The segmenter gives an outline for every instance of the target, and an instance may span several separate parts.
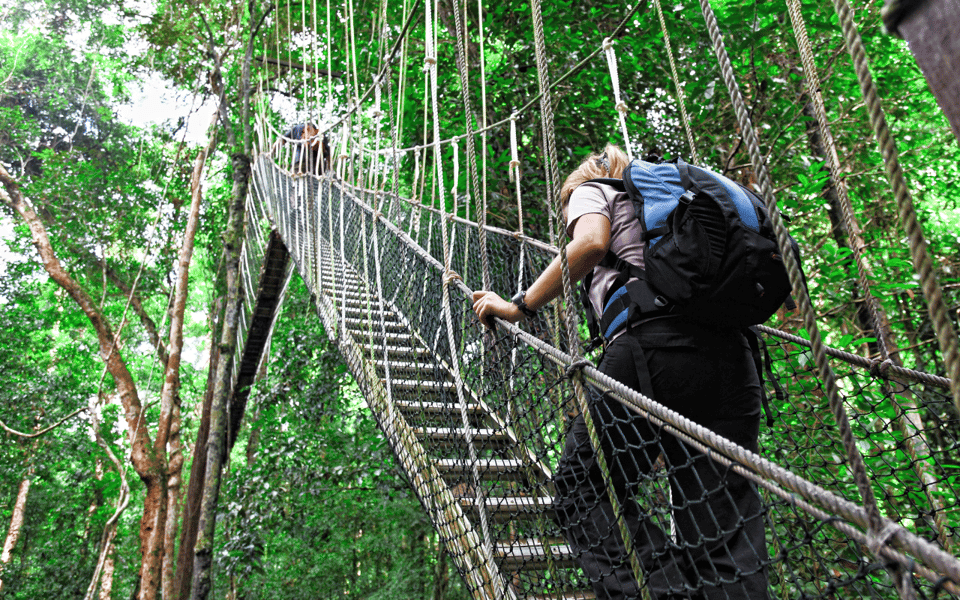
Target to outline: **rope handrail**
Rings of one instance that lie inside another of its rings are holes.
[[[803,508],[863,545],[874,544],[882,557],[914,570],[917,574],[954,592],[960,591],[954,582],[960,581],[960,561],[914,534],[904,527],[887,519],[881,520],[882,537],[870,538],[867,510],[798,476],[785,468],[739,446],[599,372],[596,368],[545,342],[531,333],[505,321],[498,321],[497,326],[509,337],[537,351],[564,370],[576,367],[589,383],[605,391],[612,391],[619,400],[690,445],[712,453],[712,459],[728,466],[789,503]],[[469,301],[473,292],[460,277],[444,277],[449,272],[444,265],[374,207],[359,197],[350,195],[350,202],[371,220],[377,222],[398,241],[428,264],[439,276],[459,290],[464,301]],[[796,342],[806,341],[792,336],[787,341]],[[328,185],[337,186],[341,183],[327,180]],[[844,521],[838,521],[830,515],[839,515]],[[944,574],[952,580],[940,581]]]
[[[625,466],[599,452],[610,424],[593,416],[594,394],[608,396],[658,430],[655,445],[671,439],[724,473],[757,486],[767,540],[755,554],[781,597],[824,597],[839,588],[884,598],[942,589],[960,594],[960,562],[947,553],[960,530],[951,452],[956,448],[957,409],[943,395],[956,381],[901,366],[882,344],[879,359],[826,346],[817,329],[809,291],[795,290],[811,340],[764,325],[758,328],[767,364],[761,385],[776,393],[761,456],[754,441],[734,443],[665,407],[605,376],[584,357],[564,245],[553,236],[561,220],[558,191],[560,179],[552,121],[553,95],[570,98],[562,84],[605,51],[620,132],[627,141],[626,114],[612,43],[645,2],[641,0],[595,50],[554,81],[548,74],[540,1],[531,1],[538,84],[537,95],[495,124],[472,113],[469,62],[474,50],[465,1],[453,3],[453,14],[434,0],[388,14],[386,0],[377,0],[367,70],[377,75],[362,96],[357,43],[353,0],[348,0],[342,29],[350,106],[335,125],[336,172],[284,172],[297,148],[264,140],[296,143],[261,117],[258,176],[266,187],[295,261],[323,308],[324,325],[343,345],[350,369],[405,469],[416,491],[474,598],[578,595],[585,587],[572,530],[548,513],[557,507],[572,423],[577,423],[577,444],[589,443],[603,476],[590,479],[595,491],[614,507],[606,531],[639,550],[624,554],[623,565],[649,594],[657,596],[649,566],[635,560],[646,543],[620,515],[635,507],[629,499],[621,512],[613,478]],[[485,333],[471,311],[473,289],[519,289],[560,255],[565,299],[527,320],[522,329],[504,322]],[[551,245],[526,235],[515,127],[519,115],[527,115],[537,101],[539,109],[542,140]],[[486,224],[486,168],[478,169],[473,140],[510,123],[509,173],[495,176],[501,190],[508,175],[517,187],[518,231]],[[640,510],[650,510],[652,524],[675,537],[683,503],[698,498],[677,486],[680,459],[660,447],[659,464],[629,484]],[[709,0],[699,0],[746,147],[777,230],[778,242],[784,244],[768,172],[736,85]],[[403,129],[403,115],[422,112],[405,102],[422,92],[414,82],[406,93],[406,74],[422,70],[406,57],[419,8],[425,8],[426,59],[423,65],[422,144],[400,149],[400,135],[419,134],[420,124]],[[439,122],[455,105],[439,85],[438,68],[453,94],[462,94],[466,133],[443,137]],[[687,141],[694,142],[662,7],[657,7]],[[446,41],[456,41],[456,73],[438,49]],[[389,41],[388,17],[405,22],[400,38]],[[413,176],[401,169],[400,155],[413,151]],[[466,140],[466,180],[461,180],[461,140]],[[834,557],[851,563],[820,572]],[[799,267],[785,254],[795,284]],[[455,39],[437,39],[444,26]],[[401,68],[392,68],[402,47]],[[710,585],[702,572],[696,585]],[[807,547],[815,565],[805,563]],[[747,509],[740,521],[755,518]]]
[[[949,390],[951,383],[949,378],[892,364],[878,371],[880,376],[890,379],[903,378],[912,381],[926,384]],[[870,372],[876,371],[877,367],[882,361],[847,352],[825,344],[824,348],[827,354]],[[488,232],[512,238],[555,255],[559,254],[559,249],[555,246],[533,237],[509,230],[490,225],[482,227]],[[809,340],[776,328],[761,324],[756,327],[764,333],[795,344],[810,348],[812,344]],[[407,199],[400,198],[417,209],[431,212],[439,215],[441,211],[437,208]],[[480,229],[480,224],[463,217],[448,215],[448,219],[468,227]],[[374,191],[357,187],[354,191],[360,194]],[[384,217],[383,223],[389,223]],[[322,178],[327,176],[314,176]]]

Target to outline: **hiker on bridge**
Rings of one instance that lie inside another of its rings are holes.
[[[322,174],[331,169],[331,151],[328,136],[320,133],[319,129],[312,123],[297,123],[284,133],[284,137],[295,140],[293,153],[292,170],[297,173]]]
[[[654,425],[612,397],[590,389],[590,406],[614,487],[650,596],[656,600],[679,599],[703,600],[768,599],[764,515],[760,497],[753,483]],[[740,329],[707,325],[676,314],[639,313],[639,317],[607,330],[599,370],[695,422],[752,451],[757,453],[762,391],[749,346]],[[644,243],[634,204],[613,186],[589,180],[621,177],[630,161],[616,146],[608,146],[603,154],[591,156],[565,180],[561,193],[569,243],[566,250],[572,280],[588,278],[590,304],[597,320],[602,320],[604,307],[613,300],[607,297],[621,273],[604,259],[610,251],[634,268],[644,269]],[[640,599],[641,585],[634,576],[582,414],[571,424],[554,481],[556,518],[599,599]],[[508,302],[492,291],[474,291],[474,311],[488,328],[492,316],[514,323],[534,313],[562,293],[561,266],[558,256],[529,288]],[[662,530],[654,517],[665,513],[654,506],[654,498],[638,498],[640,482],[651,482],[661,457],[670,488],[670,532]]]

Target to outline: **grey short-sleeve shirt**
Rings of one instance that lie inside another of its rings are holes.
[[[583,215],[595,213],[607,217],[611,224],[610,250],[622,259],[641,268],[644,268],[643,253],[644,243],[641,238],[642,232],[641,224],[635,215],[634,203],[625,194],[606,184],[594,183],[585,183],[572,191],[567,214],[567,234],[572,237],[575,222]],[[602,301],[619,273],[614,269],[598,266],[593,270],[593,281],[589,294],[590,301],[598,318],[602,315]]]

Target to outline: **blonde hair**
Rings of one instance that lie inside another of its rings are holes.
[[[561,191],[562,206],[566,206],[569,202],[573,190],[590,179],[601,178],[621,178],[629,163],[627,155],[617,146],[609,144],[605,148],[603,154],[592,154],[575,170],[567,177],[562,186]]]

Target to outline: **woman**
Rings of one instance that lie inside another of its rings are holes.
[[[766,550],[762,503],[753,484],[654,426],[615,399],[591,389],[590,406],[617,497],[651,596],[656,599],[768,599],[766,568],[769,558]],[[738,330],[694,322],[680,315],[644,316],[608,336],[598,370],[747,449],[756,452],[761,406],[759,381],[746,339]],[[591,155],[566,180],[561,191],[567,235],[573,238],[566,248],[571,278],[577,282],[592,272],[588,297],[598,321],[602,315],[603,301],[620,272],[600,263],[609,252],[642,270],[644,244],[632,201],[612,186],[589,181],[598,178],[621,178],[630,161],[616,146],[607,146],[603,155]],[[600,599],[640,598],[641,584],[634,576],[582,415],[572,423],[555,478],[557,520]],[[562,292],[560,257],[554,260],[529,289],[509,302],[489,290],[473,292],[474,310],[485,326],[493,316],[513,323],[532,315]],[[638,498],[661,455],[671,490],[670,534],[655,523],[667,519],[662,509],[657,520],[654,502]]]

